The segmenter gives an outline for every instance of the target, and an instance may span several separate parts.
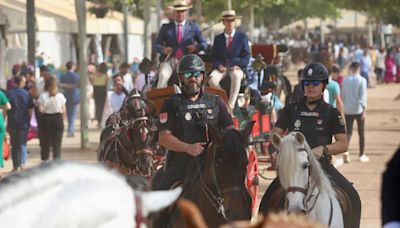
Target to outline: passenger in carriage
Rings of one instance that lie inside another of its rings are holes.
[[[224,77],[229,76],[231,80],[228,105],[231,110],[233,110],[237,99],[241,83],[245,76],[244,71],[245,73],[250,57],[249,41],[247,35],[235,29],[235,22],[238,17],[233,9],[222,12],[221,20],[225,27],[224,33],[222,33],[215,37],[213,48],[213,67],[214,69],[211,73],[209,83],[211,87],[221,88],[219,83]]]
[[[208,125],[220,129],[234,128],[233,121],[227,109],[225,102],[218,96],[208,93],[203,92],[202,87],[205,74],[205,67],[201,58],[196,55],[191,54],[183,56],[178,66],[178,73],[183,85],[182,93],[173,96],[165,102],[160,111],[159,120],[159,144],[169,149],[165,170],[165,174],[156,188],[162,190],[168,190],[175,182],[184,180],[187,168],[192,159],[199,156],[203,159],[205,146],[208,139]]]
[[[157,88],[163,88],[168,86],[168,81],[176,68],[177,65],[182,56],[188,54],[194,54],[207,48],[207,44],[205,40],[202,36],[199,27],[196,23],[186,20],[187,12],[188,9],[193,7],[185,0],[175,0],[172,7],[173,11],[173,18],[174,20],[167,24],[163,24],[159,32],[154,45],[155,49],[160,54],[160,62],[163,62],[160,66]]]
[[[331,155],[341,154],[347,151],[348,145],[344,119],[337,109],[323,101],[322,93],[328,82],[329,73],[325,66],[319,63],[312,63],[305,67],[302,73],[301,81],[305,94],[304,99],[300,102],[287,105],[280,114],[275,126],[272,131],[281,136],[286,132],[297,131],[302,132],[306,138],[314,154],[320,162],[322,167],[336,185],[347,194],[351,202],[352,215],[351,220],[351,224],[345,224],[350,227],[355,228],[359,227],[361,212],[361,203],[359,195],[351,183],[340,173],[336,169],[331,162]],[[271,184],[265,193],[261,202],[259,212],[265,214],[276,208],[271,207],[274,201],[272,195],[278,196],[276,191],[281,187],[277,177]],[[335,142],[331,141],[334,136]],[[282,209],[283,203],[280,207]]]

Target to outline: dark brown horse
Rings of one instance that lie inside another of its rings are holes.
[[[153,108],[151,104],[140,94],[134,89],[125,99],[120,111],[114,113],[106,120],[106,126],[103,130],[100,137],[100,144],[98,150],[98,161],[104,162],[108,166],[117,170],[126,175],[132,175],[134,174],[146,176],[150,176],[153,171],[153,154],[156,137],[156,131],[150,114]]]
[[[217,227],[222,224],[237,220],[245,220],[251,218],[251,198],[245,186],[246,168],[248,161],[246,149],[249,135],[255,122],[249,122],[243,130],[239,131],[233,129],[222,132],[210,127],[210,133],[211,145],[205,152],[205,158],[203,162],[198,158],[193,158],[192,162],[187,171],[187,177],[182,185],[183,189],[182,197],[190,200],[198,206],[206,221],[208,227]],[[157,219],[154,224],[158,227],[185,227],[177,217],[175,211],[170,209]],[[152,181],[153,186],[157,186],[156,182],[162,174],[162,168],[155,176]]]

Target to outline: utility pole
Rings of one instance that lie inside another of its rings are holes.
[[[35,60],[36,40],[36,34],[35,11],[35,0],[27,0],[26,3],[27,16],[26,17],[27,34],[28,42],[28,64],[31,65],[35,66]]]
[[[89,140],[88,123],[88,118],[87,95],[87,70],[86,72],[87,66],[86,59],[87,57],[86,36],[86,9],[85,0],[75,0],[75,8],[77,17],[78,29],[78,34],[79,56],[79,63],[80,85],[81,96],[80,99],[80,108],[81,130],[80,128],[81,134],[81,149],[87,149]]]

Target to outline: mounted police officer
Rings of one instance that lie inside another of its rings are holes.
[[[162,63],[160,66],[157,88],[163,88],[168,86],[168,81],[173,73],[176,65],[183,55],[188,54],[194,54],[207,48],[207,44],[204,38],[202,37],[200,28],[197,24],[186,19],[188,10],[193,7],[185,0],[175,0],[172,7],[173,11],[173,21],[167,24],[163,24],[161,28],[154,44],[154,48],[160,55],[160,60]]]
[[[334,183],[347,194],[352,204],[352,215],[350,227],[358,228],[361,214],[361,204],[359,196],[351,183],[341,174],[336,169],[331,163],[331,155],[341,154],[347,151],[348,145],[344,120],[337,109],[323,101],[323,92],[328,82],[329,73],[326,67],[319,63],[311,63],[304,68],[301,77],[301,81],[305,94],[304,99],[300,102],[287,105],[280,114],[275,126],[271,131],[282,136],[286,131],[299,131],[303,133],[313,152],[319,160],[324,170],[331,178]],[[271,184],[264,195],[260,205],[260,212],[264,214],[271,210],[269,207],[273,199],[271,196],[279,187],[279,181],[277,177]],[[332,143],[332,135],[336,139]]]
[[[233,121],[225,103],[219,96],[203,92],[202,87],[205,74],[205,66],[201,58],[194,54],[190,54],[182,57],[179,63],[177,71],[183,86],[181,94],[177,94],[173,96],[165,102],[160,111],[159,120],[159,144],[169,149],[166,166],[165,173],[157,189],[168,189],[175,183],[184,179],[188,164],[196,157],[203,159],[203,152],[208,141],[208,127],[212,126],[219,129],[224,128],[233,128]]]

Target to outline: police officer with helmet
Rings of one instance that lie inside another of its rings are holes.
[[[203,152],[206,146],[208,139],[208,126],[212,126],[219,129],[225,128],[225,129],[234,127],[232,118],[228,111],[226,104],[219,96],[203,92],[202,87],[205,74],[205,66],[201,58],[193,54],[182,56],[178,66],[177,72],[182,83],[182,93],[174,95],[165,102],[160,111],[159,120],[159,143],[169,150],[167,158],[165,173],[157,189],[165,190],[170,188],[176,182],[184,179],[187,167],[191,160],[196,157],[203,159]]]
[[[331,155],[341,154],[347,151],[348,145],[344,120],[338,110],[332,106],[324,102],[323,97],[323,92],[328,82],[328,78],[329,74],[327,69],[322,63],[311,63],[305,67],[301,76],[301,82],[306,96],[300,102],[287,105],[281,112],[275,126],[272,131],[281,136],[287,131],[299,131],[303,133],[313,152],[319,160],[324,170],[331,178],[334,183],[347,193],[352,204],[352,215],[350,227],[359,228],[361,212],[361,202],[358,193],[350,182],[341,174],[336,169],[331,163]],[[264,195],[260,205],[260,213],[266,214],[270,209],[268,207],[272,201],[271,194],[275,192],[279,187],[279,181],[277,177],[271,184]],[[332,135],[336,139],[332,143]]]

